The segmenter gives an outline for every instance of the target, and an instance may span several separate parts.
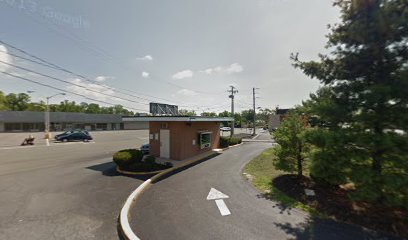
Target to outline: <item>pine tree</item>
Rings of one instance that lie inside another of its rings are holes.
[[[341,8],[341,23],[330,27],[331,32],[328,36],[327,48],[332,52],[328,55],[320,55],[320,61],[301,62],[296,55],[292,55],[296,65],[308,76],[319,79],[331,92],[326,97],[326,101],[313,99],[311,108],[327,125],[311,133],[310,138],[319,149],[313,159],[312,174],[335,184],[351,181],[357,186],[353,197],[360,199],[383,202],[392,205],[408,206],[408,139],[407,135],[408,125],[408,0],[338,0],[333,4]]]
[[[303,116],[293,111],[289,113],[286,119],[282,122],[274,133],[274,137],[275,141],[279,144],[275,149],[275,154],[274,165],[277,169],[289,172],[294,172],[296,171],[299,178],[303,176],[304,161],[307,159],[307,155],[309,150],[309,146],[305,139],[304,135],[306,132],[306,126]]]

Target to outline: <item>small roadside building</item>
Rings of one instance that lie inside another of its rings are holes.
[[[220,135],[220,123],[232,121],[232,118],[218,117],[205,117],[173,116],[154,116],[150,117],[138,117],[139,121],[144,121],[149,122],[149,136],[150,154],[162,158],[167,158],[175,160],[182,160],[211,150],[219,147]]]

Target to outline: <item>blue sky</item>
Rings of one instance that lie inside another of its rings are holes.
[[[292,67],[289,57],[291,52],[299,52],[302,59],[315,59],[319,52],[324,52],[325,36],[328,32],[326,24],[338,22],[338,10],[332,6],[332,0],[208,0],[204,1],[190,0],[156,1],[125,0],[121,1],[90,0],[86,1],[16,0],[0,0],[1,40],[58,65],[97,81],[98,84],[87,82],[75,76],[34,64],[5,54],[1,51],[22,55],[19,51],[0,45],[0,60],[51,75],[77,85],[66,84],[22,71],[0,63],[0,70],[4,71],[114,104],[121,104],[135,109],[148,110],[147,102],[151,101],[173,103],[199,112],[228,110],[230,101],[226,91],[232,83],[240,91],[236,96],[236,110],[248,109],[252,101],[252,87],[260,88],[257,106],[265,108],[288,107],[298,104],[319,87],[319,82],[308,78]],[[32,95],[33,100],[42,99],[58,91],[0,74],[0,90],[7,92],[35,91]],[[86,90],[89,89],[128,99],[130,95],[124,95],[122,89],[131,90],[132,102],[110,97]],[[57,96],[53,101],[58,102],[65,99],[91,102],[76,95]]]

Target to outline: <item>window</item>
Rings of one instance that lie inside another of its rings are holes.
[[[168,123],[161,123],[160,126],[161,129],[167,129],[168,127]]]
[[[198,140],[200,148],[201,149],[210,148],[211,146],[211,139],[212,133],[210,132],[202,132],[200,133],[199,134],[199,142]]]

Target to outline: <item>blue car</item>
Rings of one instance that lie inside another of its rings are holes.
[[[82,141],[86,142],[92,140],[94,139],[90,136],[90,135],[83,132],[69,132],[55,136],[55,140],[58,141],[66,142],[71,141]]]
[[[150,144],[145,144],[141,146],[140,149],[142,152],[142,153],[146,155],[147,154],[149,154],[149,148],[150,150],[149,145]]]

